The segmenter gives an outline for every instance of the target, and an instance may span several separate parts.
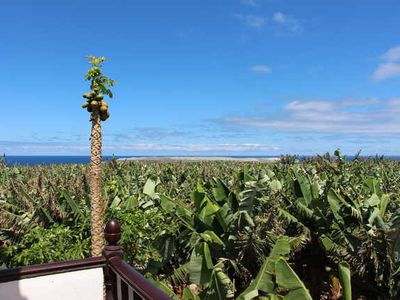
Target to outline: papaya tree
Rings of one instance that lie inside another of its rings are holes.
[[[101,188],[101,170],[102,148],[102,135],[101,122],[105,121],[109,118],[108,105],[103,99],[105,95],[111,98],[113,95],[110,88],[114,85],[115,81],[103,75],[102,64],[105,60],[105,57],[97,57],[90,55],[88,57],[91,67],[85,75],[85,79],[90,82],[90,92],[83,95],[87,100],[82,107],[87,109],[90,114],[90,120],[92,124],[91,131],[91,145],[90,168],[90,190],[91,212],[91,252],[92,256],[101,256],[104,244],[103,231],[103,221],[104,212]]]

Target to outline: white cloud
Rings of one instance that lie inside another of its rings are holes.
[[[372,80],[379,81],[394,77],[400,76],[400,46],[396,46],[391,48],[385,53],[380,58],[386,62],[379,64],[377,68],[374,72],[372,76]]]
[[[357,107],[361,106],[362,107],[370,106],[379,104],[382,102],[377,98],[370,98],[362,99],[346,98],[340,102],[342,107]]]
[[[232,151],[236,152],[245,151],[260,151],[277,150],[278,147],[259,144],[244,143],[246,144],[181,144],[175,145],[153,144],[144,144],[122,145],[105,145],[104,148],[106,150],[131,150],[154,151],[175,151],[192,152],[225,151]]]
[[[106,136],[113,138],[115,142],[123,142],[139,140],[143,141],[144,140],[162,140],[173,137],[177,137],[186,135],[187,133],[181,130],[174,128],[150,127],[139,127],[132,130],[127,130],[123,132],[111,134],[112,135]]]
[[[238,144],[231,144],[229,143],[223,144],[158,144],[149,143],[133,144],[125,143],[123,144],[104,144],[103,149],[105,153],[112,153],[116,152],[121,153],[132,153],[151,154],[155,152],[184,152],[188,153],[199,152],[215,152],[233,152],[256,151],[271,151],[278,150],[277,146],[272,146],[261,144],[248,143]],[[27,154],[65,154],[70,153],[88,154],[90,149],[88,145],[70,144],[65,144],[47,142],[43,143],[4,141],[0,141],[0,153]]]
[[[251,67],[251,71],[259,73],[270,73],[272,70],[269,66],[265,65],[254,65]]]
[[[8,154],[10,153],[15,154],[30,154],[28,155],[37,154],[65,154],[73,152],[74,153],[89,153],[89,146],[87,145],[74,144],[50,142],[37,142],[25,141],[27,142],[19,141],[0,141],[0,152]]]
[[[241,0],[241,3],[245,5],[254,7],[258,7],[258,4],[256,0]]]
[[[381,58],[384,60],[391,62],[393,62],[400,61],[400,46],[396,46],[396,47],[391,48],[384,54],[383,54]]]
[[[288,110],[299,111],[313,110],[320,111],[328,111],[333,109],[334,107],[334,103],[326,101],[310,101],[304,102],[298,101],[294,101],[285,105],[284,108]]]
[[[224,119],[225,124],[248,128],[264,128],[290,132],[304,132],[323,133],[321,132],[340,134],[346,133],[371,134],[386,134],[391,135],[400,133],[400,97],[386,100],[370,99],[348,99],[340,101],[294,101],[287,104],[279,111],[270,116],[258,117],[239,116]]]
[[[287,18],[283,13],[279,12],[275,12],[273,16],[273,19],[276,23],[285,24],[285,23],[287,20]]]
[[[247,15],[243,14],[235,14],[234,17],[238,19],[240,22],[248,27],[257,28],[259,29],[265,27],[267,24],[278,33],[283,33],[287,32],[294,33],[299,33],[303,31],[302,22],[294,17],[290,15],[279,12],[275,12],[271,17],[267,17],[258,15],[248,14]]]
[[[235,17],[240,20],[243,24],[249,27],[256,28],[262,28],[266,23],[266,18],[264,17],[259,16],[250,14],[246,15],[240,14],[236,14]]]
[[[400,76],[400,64],[391,62],[390,63],[386,63],[380,64],[373,74],[373,79],[376,81],[380,81],[389,78]]]
[[[292,16],[285,14],[281,12],[275,12],[273,15],[272,20],[275,24],[281,26],[294,33],[300,32],[304,29],[303,28],[300,21]]]

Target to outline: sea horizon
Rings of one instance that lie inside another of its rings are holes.
[[[7,166],[29,166],[40,165],[63,164],[85,164],[90,162],[90,155],[5,155],[3,157]],[[219,157],[224,158],[228,157],[233,158],[276,158],[281,157],[281,155],[269,156],[264,156],[256,155],[246,156],[244,155],[240,156],[228,155],[105,155],[101,158],[105,161],[110,160],[114,158],[116,159],[133,158],[165,158],[188,157],[205,157]]]
[[[90,162],[90,155],[6,155],[1,157],[3,158],[7,166],[30,166],[41,165],[64,164],[86,164]],[[300,160],[314,157],[318,155],[302,155],[282,154],[280,155],[105,155],[101,158],[105,161],[113,159],[136,158],[173,158],[197,158],[201,159],[202,157],[207,158],[213,157],[218,158],[239,158],[237,159],[246,158],[244,159],[257,158],[261,159],[278,158],[283,157],[288,155],[296,157]],[[400,156],[390,155],[361,155],[360,158],[369,158],[382,157],[386,159],[400,161]],[[343,155],[349,160],[354,159],[355,155]]]

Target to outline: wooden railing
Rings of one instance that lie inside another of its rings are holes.
[[[117,221],[113,219],[108,222],[105,228],[105,237],[108,244],[105,248],[101,257],[95,257],[78,260],[68,261],[46,264],[37,265],[0,270],[0,283],[15,281],[23,279],[89,269],[96,268],[103,268],[105,289],[106,293],[106,300],[135,300],[139,299],[152,300],[166,300],[171,298],[155,286],[131,266],[123,260],[123,250],[118,246],[118,242],[121,236],[120,226]],[[65,286],[66,290],[70,287]]]
[[[104,268],[106,265],[106,261],[105,257],[92,257],[84,259],[77,260],[73,260],[53,263],[41,264],[23,267],[19,267],[10,269],[4,269],[0,270],[0,283],[36,277],[63,273],[102,267]]]
[[[155,300],[170,300],[171,298],[155,286],[132,267],[123,260],[123,254],[122,249],[118,246],[118,242],[121,236],[120,226],[116,220],[110,220],[105,227],[105,238],[108,243],[103,252],[103,255],[106,259],[105,276],[106,296],[106,300],[134,300],[138,299]]]

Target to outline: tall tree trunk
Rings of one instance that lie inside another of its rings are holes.
[[[104,213],[102,196],[101,185],[101,168],[102,146],[102,134],[100,117],[98,108],[96,106],[91,115],[92,126],[91,131],[91,160],[90,165],[91,179],[90,186],[91,208],[91,245],[92,247],[91,252],[92,256],[101,256],[104,245],[103,218]]]

